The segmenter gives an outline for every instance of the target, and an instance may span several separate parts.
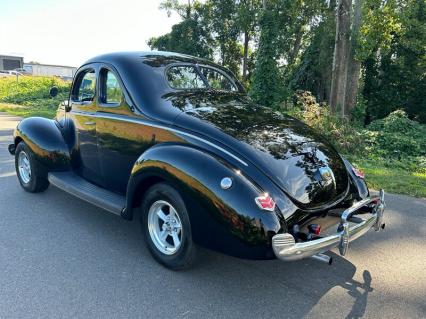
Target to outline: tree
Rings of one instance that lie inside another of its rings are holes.
[[[359,82],[361,67],[361,61],[359,57],[357,57],[356,53],[359,49],[358,42],[361,24],[362,0],[354,0],[353,19],[351,34],[351,39],[347,64],[347,73],[345,93],[345,98],[343,110],[343,117],[350,117],[352,111],[355,107],[357,99],[357,95],[359,86]]]
[[[336,18],[336,31],[334,52],[333,56],[332,75],[331,87],[329,101],[331,109],[334,113],[338,113],[340,111],[342,117],[345,117],[345,95],[347,76],[347,61],[349,44],[350,26],[350,18],[351,0],[338,0]]]
[[[315,27],[311,27],[312,37],[307,46],[302,52],[300,57],[300,61],[289,75],[289,86],[291,91],[300,90],[311,91],[318,101],[323,102],[329,99],[331,80],[331,67],[333,59],[333,55],[335,36],[335,2],[331,1],[329,5],[322,10],[321,17],[321,22]]]
[[[197,20],[189,19],[173,26],[171,32],[162,36],[156,38],[152,38],[148,41],[148,45],[153,49],[164,51],[171,51],[206,58],[212,58],[212,51],[208,43],[209,41],[208,36]]]
[[[252,98],[257,102],[267,106],[273,106],[279,101],[279,70],[277,64],[277,48],[276,44],[277,34],[277,26],[274,11],[273,3],[268,3],[267,0],[263,0],[263,11],[260,23],[260,32],[259,47],[257,51],[257,55],[256,64],[253,76],[253,81],[251,93]]]
[[[243,52],[242,73],[242,77],[244,81],[248,81],[249,63],[249,43],[252,38],[255,34],[255,29],[258,23],[259,15],[261,8],[261,2],[258,0],[238,0],[237,3],[237,24],[239,28],[243,34]]]
[[[391,112],[399,108],[404,108],[410,118],[415,118],[422,122],[426,123],[426,69],[425,49],[426,37],[426,3],[422,0],[408,0],[399,2],[388,3],[384,6],[378,6],[374,9],[381,11],[381,19],[375,19],[368,10],[364,13],[370,21],[370,29],[365,29],[362,38],[364,48],[368,48],[372,38],[376,41],[376,46],[371,46],[368,57],[364,63],[366,72],[363,95],[367,103],[367,109],[368,121],[387,116]],[[376,32],[379,28],[385,30],[378,40]]]
[[[156,38],[152,38],[148,41],[148,45],[153,49],[164,51],[170,51],[197,56],[204,58],[212,58],[213,53],[213,49],[211,45],[212,40],[208,29],[206,29],[204,21],[204,12],[205,8],[197,1],[189,1],[185,4],[181,4],[175,0],[169,0],[163,2],[160,6],[160,8],[167,10],[167,14],[170,15],[172,11],[176,11],[178,15],[182,17],[183,21],[177,24],[172,26],[172,31],[169,33]]]

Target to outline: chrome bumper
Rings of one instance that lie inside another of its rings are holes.
[[[288,233],[273,235],[272,242],[273,249],[276,257],[284,261],[291,261],[298,260],[320,254],[333,248],[339,246],[340,254],[344,256],[348,250],[349,242],[358,238],[366,233],[372,227],[377,231],[384,227],[383,218],[383,213],[385,208],[384,191],[380,190],[379,196],[368,198],[356,203],[351,207],[342,212],[340,226],[342,230],[333,235],[305,242],[296,243],[294,237]],[[359,209],[373,203],[374,205],[371,215],[367,218],[362,220],[351,228],[349,222],[352,216],[356,214]]]

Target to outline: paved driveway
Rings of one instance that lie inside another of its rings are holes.
[[[356,318],[360,317],[381,318],[426,318],[426,201],[398,195],[388,195],[387,230],[377,233],[371,232],[352,244],[346,260],[333,253],[334,264],[330,266],[310,260],[285,264],[278,261],[245,261],[199,248],[197,262],[191,270],[183,272],[168,271],[154,261],[142,242],[138,222],[128,222],[77,199],[53,187],[40,194],[25,193],[19,186],[14,170],[14,161],[6,149],[17,119],[6,115],[0,115],[0,318],[60,317],[101,318],[133,317],[154,318],[277,318],[295,317]]]

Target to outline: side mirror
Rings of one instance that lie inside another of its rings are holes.
[[[58,94],[58,88],[56,87],[52,87],[49,92],[50,96],[53,98],[57,96]]]

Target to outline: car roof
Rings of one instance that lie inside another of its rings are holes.
[[[171,87],[165,77],[165,71],[169,65],[182,63],[206,65],[222,70],[229,74],[229,72],[226,68],[204,59],[182,54],[172,52],[148,51],[138,51],[134,52],[121,52],[109,53],[97,56],[85,62],[80,69],[85,68],[88,64],[97,63],[110,64],[116,70],[132,100],[135,102],[136,108],[148,117],[172,124],[177,115],[182,112],[179,108],[172,105],[169,94],[177,91]]]
[[[96,56],[88,60],[84,64],[99,62],[109,63],[113,63],[119,60],[123,61],[127,60],[128,62],[137,60],[141,61],[145,64],[154,67],[164,67],[170,64],[177,63],[185,63],[198,64],[209,65],[230,72],[221,66],[210,61],[205,59],[184,54],[174,52],[160,51],[131,51],[129,52],[116,52],[108,53]]]

